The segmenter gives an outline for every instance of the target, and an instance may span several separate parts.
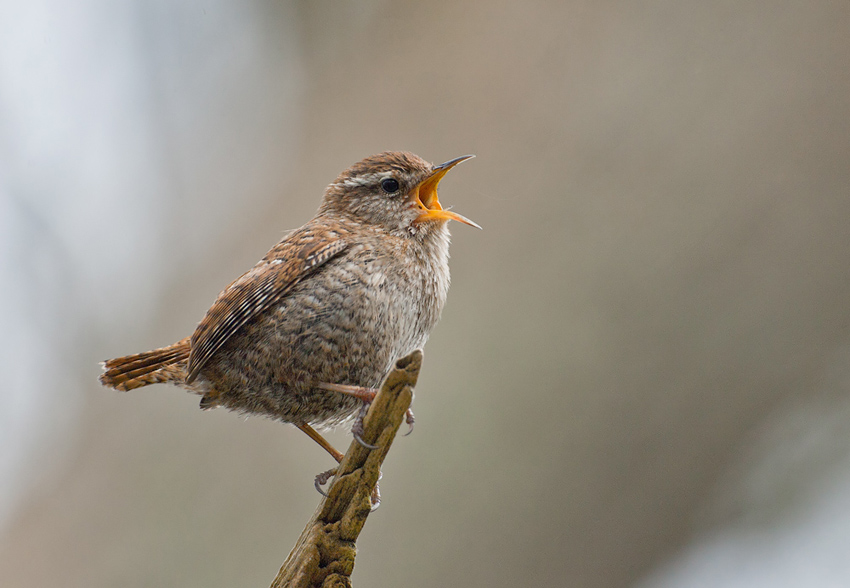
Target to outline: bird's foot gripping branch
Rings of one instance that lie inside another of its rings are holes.
[[[322,499],[317,510],[305,528],[272,584],[270,588],[345,587],[351,586],[350,576],[353,570],[356,551],[356,541],[372,509],[371,497],[380,477],[381,467],[410,406],[422,361],[422,351],[417,350],[396,362],[395,368],[389,373],[363,421],[363,439],[378,449],[369,449],[356,441],[352,442],[340,465],[326,497]]]

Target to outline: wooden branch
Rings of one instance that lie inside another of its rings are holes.
[[[413,398],[413,392],[422,362],[422,350],[417,350],[396,362],[395,368],[387,377],[364,419],[364,441],[379,448],[373,450],[367,449],[356,441],[352,442],[328,491],[328,497],[322,499],[317,510],[305,528],[272,584],[270,588],[339,588],[351,586],[350,576],[353,570],[356,551],[355,542],[371,510],[370,498],[380,476],[380,469]]]

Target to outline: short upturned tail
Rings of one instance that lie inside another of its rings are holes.
[[[187,375],[187,366],[190,348],[188,337],[178,342],[166,347],[142,353],[108,360],[103,363],[104,372],[99,378],[102,385],[122,391],[127,391],[150,384],[170,382],[177,383],[184,383]]]

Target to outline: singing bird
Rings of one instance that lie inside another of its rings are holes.
[[[397,360],[425,344],[443,309],[450,283],[448,221],[453,220],[479,228],[473,221],[442,207],[437,194],[438,183],[450,169],[473,156],[463,156],[435,166],[409,152],[384,152],[355,163],[326,188],[318,213],[302,227],[291,232],[250,269],[221,292],[192,335],[164,348],[105,361],[100,381],[105,386],[124,391],[156,383],[173,383],[201,396],[201,409],[222,406],[237,412],[269,416],[300,428],[340,462],[342,455],[315,429],[335,426],[354,417],[353,432],[357,437],[362,430],[362,410]]]

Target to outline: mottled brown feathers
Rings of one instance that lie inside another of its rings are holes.
[[[353,165],[339,175],[337,181],[379,173],[387,171],[395,171],[401,174],[417,173],[424,174],[431,168],[430,164],[415,154],[407,152],[384,152],[379,154],[368,157]]]
[[[132,355],[109,360],[103,362],[104,372],[99,379],[102,384],[122,391],[126,391],[151,384],[173,381],[182,381],[186,374],[186,362],[189,357],[189,337],[167,347]]]
[[[346,249],[347,243],[336,233],[329,231],[318,232],[302,229],[289,236],[272,258],[268,256],[238,279],[222,292],[192,335],[187,384],[192,383],[208,360],[242,325],[280,299],[301,279],[330,259]]]
[[[361,160],[344,172],[327,188],[316,216],[274,246],[262,260],[223,290],[191,336],[166,348],[106,361],[101,383],[123,391],[159,382],[174,383],[202,397],[202,409],[220,406],[245,413],[265,415],[298,425],[332,426],[350,418],[361,407],[361,401],[321,386],[331,384],[376,388],[397,359],[424,345],[442,310],[449,286],[447,215],[437,215],[436,183],[457,160],[435,167],[409,152],[387,152]]]

